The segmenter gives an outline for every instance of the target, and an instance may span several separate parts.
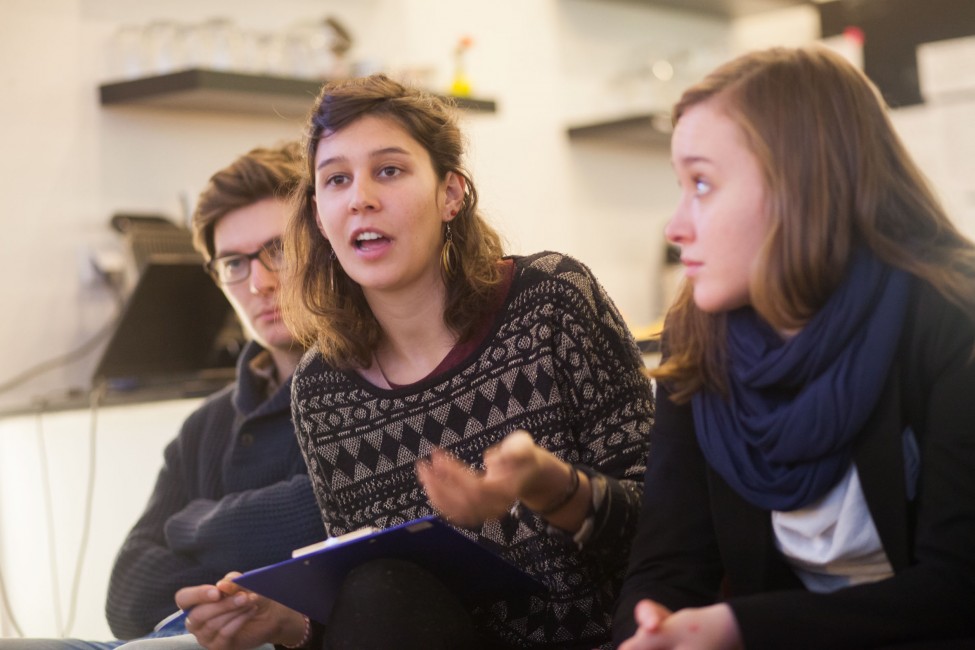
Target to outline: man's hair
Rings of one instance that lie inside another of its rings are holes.
[[[975,319],[975,247],[953,226],[895,132],[879,92],[863,74],[843,58],[821,46],[795,49],[778,48],[750,53],[726,63],[684,93],[672,112],[675,125],[692,107],[705,103],[723,112],[738,125],[763,174],[770,225],[756,261],[750,285],[751,305],[772,327],[784,330],[801,328],[825,303],[844,277],[855,249],[865,247],[886,263],[924,279]],[[669,356],[654,375],[671,386],[676,400],[685,400],[700,389],[726,390],[724,315],[704,313],[693,304],[692,283],[686,281],[668,316],[664,342]]]
[[[320,231],[314,197],[315,157],[319,141],[368,115],[389,120],[400,126],[427,151],[438,181],[453,173],[466,180],[466,191],[461,208],[450,224],[457,268],[444,279],[446,291],[445,324],[463,340],[470,338],[491,307],[492,297],[501,277],[498,262],[504,253],[498,233],[479,215],[477,190],[463,163],[464,141],[456,119],[455,108],[449,100],[403,85],[380,74],[325,84],[310,115],[305,145],[306,171],[295,197],[294,211],[285,233],[285,253],[293,276],[283,291],[282,302],[286,323],[305,346],[317,345],[323,356],[338,367],[368,367],[382,332],[366,301],[361,287],[346,275]]]
[[[296,140],[269,148],[256,148],[239,157],[227,167],[213,174],[198,198],[192,221],[193,243],[208,262],[215,255],[214,240],[214,230],[217,222],[230,212],[269,198],[277,198],[287,201],[299,184],[303,171],[301,146]]]

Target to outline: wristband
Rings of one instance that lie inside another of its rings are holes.
[[[576,468],[570,465],[570,482],[564,494],[558,498],[555,502],[543,509],[535,510],[535,513],[541,516],[547,516],[556,512],[568,504],[578,491],[580,484],[579,472]]]
[[[312,628],[309,616],[303,615],[304,623],[304,632],[301,640],[294,645],[283,644],[284,648],[294,649],[305,648],[311,639],[312,633]]]

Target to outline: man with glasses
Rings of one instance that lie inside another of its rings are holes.
[[[250,569],[287,559],[292,550],[323,539],[324,529],[294,432],[290,409],[290,378],[303,352],[282,321],[278,305],[279,271],[283,258],[280,241],[288,216],[287,198],[301,174],[299,145],[291,143],[280,148],[254,149],[212,176],[199,198],[193,221],[194,243],[207,260],[206,267],[233,306],[250,339],[239,357],[236,383],[208,398],[183,424],[179,435],[164,450],[164,464],[145,510],[123,543],[111,574],[106,610],[111,631],[120,639],[151,638],[130,644],[170,648],[196,645],[193,636],[175,640],[169,636],[187,633],[180,614],[161,626],[156,625],[175,610],[174,593],[183,586],[216,582],[230,570]],[[125,641],[92,642],[69,639],[0,640],[0,650],[56,649],[99,650],[121,646]]]

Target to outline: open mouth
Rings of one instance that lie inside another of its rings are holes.
[[[354,246],[361,251],[367,251],[379,248],[388,243],[390,240],[381,234],[374,232],[363,232],[358,235],[354,242]]]

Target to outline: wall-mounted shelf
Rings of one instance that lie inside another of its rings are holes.
[[[794,6],[811,4],[811,0],[628,0],[632,2],[639,2],[643,4],[660,6],[708,14],[723,18],[736,18]]]
[[[101,105],[128,105],[166,108],[244,113],[293,118],[305,118],[321,88],[323,81],[296,78],[268,76],[206,69],[189,69],[171,73],[103,84],[99,88]],[[492,100],[463,97],[455,97],[456,104],[465,110],[491,112],[496,111],[496,103]]]
[[[664,112],[648,112],[570,126],[567,131],[570,138],[577,141],[590,140],[600,140],[638,146],[669,147],[671,131],[670,116]]]

